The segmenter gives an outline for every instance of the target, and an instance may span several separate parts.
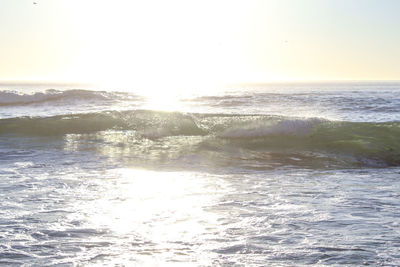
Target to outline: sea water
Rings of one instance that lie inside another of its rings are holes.
[[[252,84],[233,86],[205,93],[200,90],[175,97],[167,109],[152,103],[152,96],[122,89],[108,89],[75,85],[26,84],[2,84],[0,91],[0,264],[12,266],[124,266],[247,266],[366,265],[399,266],[400,260],[400,83],[389,82],[375,83],[346,83]]]

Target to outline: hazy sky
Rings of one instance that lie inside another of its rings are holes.
[[[27,0],[0,0],[0,80],[24,80],[87,81],[124,84],[193,82],[258,82],[279,80],[400,80],[400,0],[276,0],[244,1],[226,0],[179,1],[89,0],[35,0],[37,4]]]

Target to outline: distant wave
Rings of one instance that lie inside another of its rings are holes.
[[[51,89],[44,92],[38,92],[31,94],[24,94],[14,91],[0,91],[0,106],[17,106],[51,102],[56,102],[59,104],[66,104],[73,103],[77,101],[115,101],[119,100],[132,98],[136,98],[137,96],[131,94],[119,92],[94,91],[88,90],[82,90],[78,89],[62,91]]]
[[[211,157],[226,158],[239,160],[240,164],[247,162],[254,167],[255,163],[267,166],[272,160],[295,163],[308,161],[307,165],[320,164],[333,164],[357,166],[400,166],[400,122],[369,123],[362,122],[331,121],[319,119],[307,119],[275,116],[244,114],[240,115],[220,114],[201,114],[144,110],[112,111],[84,114],[77,114],[40,118],[24,117],[0,120],[0,135],[19,136],[63,136],[67,134],[89,135],[108,132],[115,136],[111,139],[120,140],[124,133],[134,133],[133,137],[129,141],[118,145],[134,153],[143,150],[143,144],[154,143],[158,144],[155,155],[166,153],[172,148],[180,154],[207,155]],[[174,139],[177,143],[172,146],[170,137]],[[147,154],[139,155],[146,158]],[[211,159],[214,163],[219,160]]]

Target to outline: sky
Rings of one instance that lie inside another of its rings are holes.
[[[0,0],[0,81],[34,81],[91,82],[107,84],[122,84],[143,85],[203,83],[335,80],[400,80],[400,1],[396,0],[234,0],[204,0],[200,1],[180,0],[156,1],[114,0],[110,1],[96,0],[35,0],[36,4],[27,0]]]

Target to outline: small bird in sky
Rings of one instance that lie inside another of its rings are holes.
[[[37,5],[37,2],[33,2],[34,5]]]

